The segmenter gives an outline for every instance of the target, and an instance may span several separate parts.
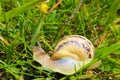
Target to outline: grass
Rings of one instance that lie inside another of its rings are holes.
[[[51,0],[47,4],[49,7],[48,13],[44,12],[44,8],[41,9],[41,5],[42,0],[32,0],[34,1],[26,0],[1,0],[0,3],[0,56],[0,79],[3,80],[5,79],[10,80],[8,79],[15,80],[50,80],[78,80],[82,79],[105,80],[111,79],[118,80],[120,77],[120,22],[120,11],[119,13],[120,7],[120,1],[118,0],[83,0],[82,5],[79,2],[79,0],[62,0],[59,5],[55,8],[51,8],[57,3],[56,0]],[[64,36],[71,35],[71,34],[75,34],[82,35],[86,37],[93,42],[94,45],[96,49],[95,53],[95,57],[91,63],[87,65],[81,70],[77,73],[73,75],[67,76],[63,75],[41,67],[37,62],[33,61],[32,56],[32,54],[30,46],[35,45],[36,45],[37,42],[41,42],[42,47],[44,48],[46,52],[51,53],[48,51],[53,51],[54,48],[57,42]],[[102,60],[102,64],[98,67],[97,68],[90,71],[86,71],[88,70],[85,68],[100,60]],[[37,6],[35,5],[40,6],[40,7],[35,7]]]

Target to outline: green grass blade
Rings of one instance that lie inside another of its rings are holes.
[[[0,5],[0,21],[4,20],[3,19],[2,15],[2,11],[1,2]]]
[[[96,50],[96,55],[94,59],[87,65],[83,68],[86,68],[91,65],[100,60],[105,58],[113,52],[119,49],[120,49],[120,44],[114,44],[109,47],[104,48]]]
[[[96,57],[99,58],[103,59],[104,58],[113,52],[119,49],[120,49],[120,44],[114,44],[109,47],[104,48],[97,50],[96,51]]]
[[[112,21],[116,13],[117,9],[118,9],[120,4],[120,0],[115,0],[112,4],[109,10],[107,18],[107,23],[113,22]]]
[[[31,41],[31,45],[32,47],[35,43],[40,32],[43,25],[44,21],[45,20],[41,19],[39,24],[38,25],[38,26],[35,31],[32,37]]]
[[[0,21],[5,21],[5,20],[8,21],[10,21],[8,20],[14,17],[20,13],[25,11],[31,8],[32,7],[34,7],[32,6],[39,2],[42,2],[44,0],[35,0],[33,1],[32,1],[28,3],[27,3],[24,5],[13,9],[9,11],[4,13],[4,14],[0,16]],[[3,17],[3,15],[4,15],[4,16]],[[5,18],[6,19],[4,19],[4,18]]]
[[[0,16],[2,14],[2,10],[1,3],[0,4]]]
[[[9,69],[9,65],[8,65],[4,62],[1,60],[0,59],[0,64],[4,64],[0,67],[0,69],[4,68],[5,70],[11,74],[17,79],[19,80],[21,78],[19,76]]]

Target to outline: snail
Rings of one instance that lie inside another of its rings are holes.
[[[56,72],[58,72],[65,75],[70,75],[75,73],[80,70],[83,66],[87,64],[93,59],[94,55],[94,51],[95,49],[92,43],[86,38],[82,36],[78,35],[71,35],[64,37],[56,46],[51,57],[48,55],[46,53],[41,46],[36,46],[32,47],[33,55],[33,59],[39,63],[44,67],[52,70]]]

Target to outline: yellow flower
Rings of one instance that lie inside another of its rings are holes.
[[[48,5],[45,3],[41,3],[39,8],[41,12],[48,13],[48,9],[49,9]]]

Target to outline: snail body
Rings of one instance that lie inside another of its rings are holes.
[[[35,47],[35,46],[32,48],[33,52],[33,59],[41,64],[43,67],[48,68],[54,71],[61,73],[65,75],[69,75],[73,74],[79,70],[80,70],[80,68],[87,64],[93,59],[94,55],[94,49],[95,51],[93,44],[86,38],[82,36],[78,35],[72,35],[65,37],[59,42],[58,43],[55,48],[52,56],[51,57],[48,55],[46,53],[42,48],[41,46]]]

